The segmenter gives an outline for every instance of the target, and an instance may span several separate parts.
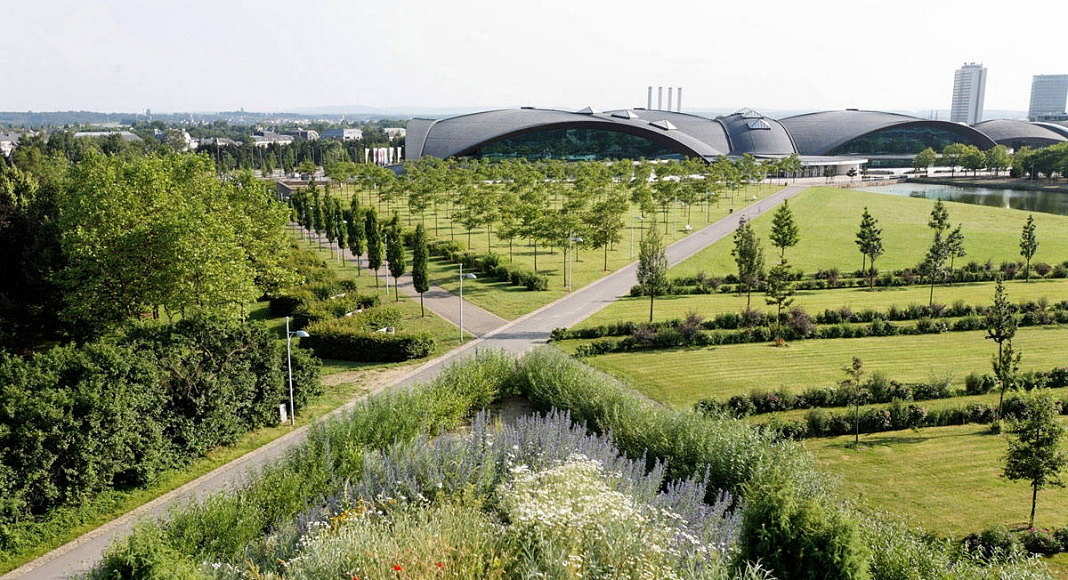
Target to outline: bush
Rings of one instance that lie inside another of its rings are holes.
[[[293,328],[300,329],[317,322],[343,317],[357,310],[371,308],[380,303],[380,297],[376,295],[343,294],[336,296],[307,302],[297,307],[292,314],[293,318],[291,324]]]
[[[1004,526],[997,526],[966,536],[963,541],[964,548],[969,552],[987,561],[1002,559],[1019,553],[1022,549],[1022,544],[1018,538]]]
[[[1030,529],[1021,534],[1020,541],[1024,549],[1033,554],[1037,554],[1043,556],[1051,556],[1060,552],[1063,550],[1061,542],[1051,533],[1047,531],[1034,529]]]
[[[435,345],[433,337],[425,333],[400,333],[392,334],[367,330],[364,323],[358,316],[315,323],[307,328],[311,337],[302,339],[302,344],[323,358],[361,362],[399,362],[428,356],[433,352]]]

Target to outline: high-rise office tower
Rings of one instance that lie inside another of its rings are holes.
[[[951,121],[956,122],[970,124],[978,123],[982,120],[987,69],[980,64],[974,63],[967,63],[955,72],[951,109]]]
[[[1066,111],[1066,101],[1068,101],[1068,75],[1033,75],[1028,116],[1030,121],[1061,120],[1068,118]]]

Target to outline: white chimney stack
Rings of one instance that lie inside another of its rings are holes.
[[[674,111],[673,104],[673,87],[668,87],[668,91],[667,108],[668,111]]]
[[[682,87],[678,87],[677,91],[676,102],[676,111],[680,111],[681,113],[682,91]]]
[[[661,110],[662,109],[663,101],[663,88],[662,86],[658,86],[657,106],[657,110]]]
[[[652,110],[653,88],[652,86],[648,86],[647,104],[646,108]]]

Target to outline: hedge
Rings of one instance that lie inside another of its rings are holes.
[[[301,305],[293,311],[291,324],[293,328],[300,329],[317,322],[343,317],[358,310],[365,310],[380,305],[380,296],[376,294],[366,295],[352,293],[339,295],[325,299],[311,301]]]
[[[356,317],[350,317],[319,322],[310,325],[307,330],[310,336],[302,340],[302,345],[310,349],[318,356],[323,358],[361,362],[399,362],[428,356],[434,351],[435,339],[427,333],[404,333],[390,334],[367,329],[364,321]]]
[[[169,325],[139,327],[86,345],[54,347],[26,358],[0,354],[0,440],[0,551],[14,551],[32,541],[40,526],[49,526],[48,513],[61,506],[78,505],[104,490],[136,488],[151,483],[161,471],[183,466],[216,446],[232,443],[244,432],[279,421],[278,405],[288,399],[283,372],[286,362],[284,345],[260,324],[191,318]],[[292,352],[296,406],[301,408],[310,396],[320,393],[319,363],[301,348]]]
[[[516,286],[524,286],[527,290],[540,291],[548,290],[548,278],[530,271],[523,268],[503,264],[499,255],[492,253],[478,255],[463,250],[458,243],[447,240],[433,240],[428,245],[428,249],[431,255],[445,259],[451,262],[462,263],[465,268],[482,272],[486,276]]]

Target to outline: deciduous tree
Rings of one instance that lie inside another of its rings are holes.
[[[1032,215],[1029,215],[1022,231],[1019,247],[1020,247],[1020,255],[1025,258],[1026,262],[1025,269],[1025,280],[1029,283],[1030,271],[1030,263],[1038,248],[1039,244],[1037,237],[1037,229]]]
[[[1034,528],[1038,491],[1048,487],[1065,487],[1060,475],[1068,462],[1068,457],[1060,447],[1065,436],[1065,428],[1058,420],[1058,404],[1047,390],[1043,389],[1026,398],[1022,417],[1013,422],[1011,431],[1014,436],[1010,441],[1003,472],[1008,479],[1029,481],[1032,491],[1029,527]]]
[[[649,296],[649,322],[653,321],[654,298],[664,293],[668,285],[667,273],[668,263],[661,237],[654,228],[649,228],[639,244],[639,262],[637,270],[637,280],[643,292]]]
[[[742,218],[734,234],[734,247],[731,251],[737,266],[739,279],[747,294],[747,303],[746,310],[750,309],[752,291],[760,281],[763,275],[764,261],[763,252],[756,234],[747,220]]]

